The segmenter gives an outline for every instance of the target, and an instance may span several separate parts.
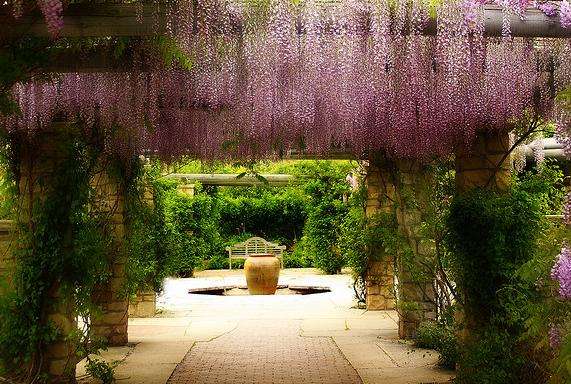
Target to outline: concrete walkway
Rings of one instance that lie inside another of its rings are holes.
[[[309,295],[253,296],[216,296],[187,294],[189,288],[246,284],[241,271],[205,271],[190,279],[170,279],[166,281],[164,293],[158,299],[159,314],[153,319],[129,319],[130,346],[111,349],[104,354],[108,361],[120,361],[116,368],[116,377],[124,384],[226,383],[231,384],[254,383],[264,384],[299,383],[380,383],[402,384],[409,383],[444,383],[452,377],[452,373],[434,368],[437,356],[434,352],[415,349],[397,339],[397,314],[391,311],[372,312],[355,308],[350,275],[325,276],[312,269],[283,270],[279,284],[311,285],[328,286],[332,292]],[[84,374],[80,366],[78,374]],[[82,382],[94,382],[85,378]]]

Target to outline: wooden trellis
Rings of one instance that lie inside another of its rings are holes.
[[[64,14],[64,26],[59,35],[64,38],[88,38],[117,37],[147,38],[167,34],[167,18],[164,4],[121,4],[84,3],[67,5]],[[116,57],[105,47],[93,49],[79,57],[75,51],[63,50],[51,58],[51,62],[44,70],[48,72],[99,72],[128,71],[134,69],[131,57]],[[563,28],[558,17],[549,17],[537,9],[529,9],[525,14],[523,19],[513,14],[509,16],[512,37],[571,38],[571,28]],[[10,6],[0,6],[0,22],[3,26],[0,30],[0,43],[24,36],[43,37],[49,36],[44,20],[39,12],[14,19]],[[490,36],[501,36],[504,13],[500,7],[489,5],[485,7],[485,35]],[[437,30],[437,21],[432,18],[421,32],[426,35],[435,35]],[[146,60],[145,52],[141,51],[138,59]]]

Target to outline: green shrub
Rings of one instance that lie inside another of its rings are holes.
[[[140,291],[151,290],[158,292],[162,290],[163,280],[171,273],[168,269],[168,257],[176,246],[177,240],[165,225],[164,207],[166,194],[171,193],[176,190],[176,183],[168,180],[154,180],[159,171],[155,166],[149,172],[145,172],[141,164],[136,162],[133,166],[131,181],[127,183],[126,200],[126,237],[125,241],[128,257],[128,261],[126,265],[127,287],[129,295],[133,297]],[[148,189],[152,190],[153,202],[149,202],[144,199]]]
[[[304,238],[304,250],[313,262],[314,266],[329,274],[339,273],[345,264],[344,258],[338,245],[338,239],[341,229],[341,223],[349,208],[343,201],[343,196],[349,194],[349,186],[345,179],[346,174],[342,174],[328,163],[319,163],[306,175],[307,179],[304,185],[304,190],[310,197],[309,211],[303,232]]]
[[[494,327],[481,330],[478,333],[463,349],[460,362],[460,369],[457,374],[456,381],[460,384],[469,384],[473,383],[484,384],[524,383],[520,380],[525,361],[519,352],[516,338],[507,330]]]
[[[457,363],[459,359],[459,345],[456,333],[452,326],[440,323],[438,322],[428,321],[420,324],[420,325],[417,331],[417,337],[415,341],[415,346],[422,348],[433,349],[440,353],[438,364],[444,368],[451,369],[455,369]]]
[[[217,196],[220,208],[220,232],[227,237],[246,232],[273,241],[279,240],[282,245],[291,246],[295,240],[301,236],[307,215],[307,208],[308,198],[300,188],[287,188],[259,187],[249,188],[237,187],[235,188],[228,188],[220,191]]]
[[[352,269],[353,277],[364,281],[367,273],[370,255],[370,251],[368,233],[368,222],[362,207],[353,207],[348,210],[341,224],[341,229],[339,239],[339,246],[343,257],[347,265]]]
[[[538,251],[538,239],[544,228],[545,220],[542,213],[543,206],[539,197],[528,192],[525,183],[503,193],[486,190],[475,190],[455,198],[452,203],[448,220],[449,233],[447,241],[451,254],[451,263],[454,275],[464,302],[465,323],[470,335],[462,347],[458,376],[458,383],[545,383],[540,362],[529,351],[534,348],[524,337],[528,315],[526,311],[527,303],[536,299],[539,293],[532,282],[522,279],[518,271],[535,257]]]
[[[308,268],[313,266],[312,260],[308,256],[305,250],[304,251],[306,238],[302,237],[299,241],[294,244],[292,250],[288,252],[284,252],[283,258],[284,268]]]
[[[199,192],[192,197],[177,192],[169,195],[165,203],[165,227],[170,236],[177,239],[167,260],[169,272],[177,276],[185,277],[192,276],[193,269],[201,264],[202,260],[207,260],[220,253],[223,248],[218,228],[219,218],[219,213],[216,201],[210,196]]]
[[[306,224],[304,228],[305,245],[304,249],[313,261],[314,266],[322,270],[328,274],[335,274],[340,272],[345,263],[337,242],[340,223],[346,211],[346,208],[341,201],[324,198],[318,205],[314,206],[308,217]]]
[[[449,232],[447,242],[452,254],[452,265],[457,282],[465,300],[465,309],[470,319],[480,324],[488,324],[492,316],[502,313],[503,304],[498,298],[497,292],[516,281],[516,270],[532,258],[537,247],[537,240],[541,230],[542,216],[538,199],[522,189],[515,188],[508,192],[501,193],[484,190],[475,190],[455,198],[451,206],[448,222]]]

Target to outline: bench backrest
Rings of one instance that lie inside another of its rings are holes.
[[[268,253],[280,255],[286,247],[270,242],[269,242],[262,238],[258,237],[252,237],[243,242],[235,244],[229,247],[226,247],[226,250],[233,256],[247,256],[251,254],[262,253]]]

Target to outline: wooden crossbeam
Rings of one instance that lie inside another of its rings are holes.
[[[134,4],[70,4],[64,11],[64,27],[60,33],[61,37],[113,37],[136,36],[142,37],[166,34],[166,19],[164,6],[153,4],[140,5]],[[523,20],[514,14],[510,16],[512,36],[523,37],[571,38],[571,29],[562,27],[558,17],[549,17],[537,9],[528,9]],[[0,22],[3,26],[0,32],[0,38],[11,38],[25,35],[42,37],[49,36],[47,29],[40,14],[26,16],[16,21],[11,15],[11,10],[6,5],[0,9]],[[485,35],[490,36],[502,36],[503,13],[500,7],[490,5],[485,7]],[[431,19],[424,28],[423,34],[435,35],[437,23],[436,19]]]
[[[282,174],[267,174],[261,175],[264,181],[252,175],[246,175],[242,177],[238,177],[238,174],[194,174],[175,173],[164,176],[167,178],[181,180],[187,183],[194,183],[199,182],[204,185],[233,186],[245,186],[262,185],[266,184],[272,186],[288,186],[294,179],[293,175]]]
[[[81,3],[68,5],[64,12],[64,26],[58,36],[71,38],[86,37],[142,37],[166,34],[166,19],[163,7],[155,5],[119,4],[86,4]],[[9,7],[0,8],[0,23],[5,26],[0,33],[0,37],[9,38],[24,36],[48,37],[49,34],[42,16],[38,13],[27,15],[19,19],[13,19]]]
[[[151,63],[156,62],[157,58],[152,56],[152,52],[147,52],[141,51],[137,52],[137,63],[134,62],[132,53],[125,53],[118,57],[114,54],[113,50],[108,47],[102,47],[79,53],[75,50],[69,49],[64,49],[51,55],[48,65],[42,68],[42,71],[48,73],[86,73],[109,72],[125,72],[138,70],[143,72],[154,69],[157,67]]]

